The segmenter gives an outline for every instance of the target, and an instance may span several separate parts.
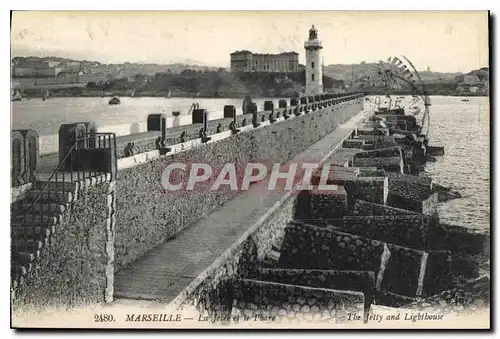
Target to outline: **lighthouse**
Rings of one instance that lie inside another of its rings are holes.
[[[323,85],[322,78],[323,76],[321,60],[322,46],[322,42],[318,38],[318,33],[317,29],[313,25],[309,32],[309,39],[305,42],[304,47],[306,51],[306,95],[314,96],[323,93]]]

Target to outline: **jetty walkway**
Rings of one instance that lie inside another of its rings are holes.
[[[224,204],[206,217],[176,234],[174,238],[163,243],[115,274],[114,297],[118,299],[131,299],[156,300],[165,303],[180,303],[185,295],[195,289],[207,275],[211,265],[216,265],[225,255],[230,247],[244,240],[251,231],[258,226],[289,196],[291,192],[285,194],[264,189],[257,185],[252,187],[247,191]],[[295,163],[306,161],[324,162],[332,154],[361,122],[366,115],[366,111],[361,111],[349,120],[293,158],[288,162]]]

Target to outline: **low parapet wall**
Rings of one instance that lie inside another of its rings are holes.
[[[348,97],[359,95],[357,94],[346,94],[341,97],[337,96],[326,99],[319,103],[315,103],[291,105],[286,107],[280,107],[275,103],[273,110],[264,110],[258,112],[258,121],[269,120],[270,114],[273,113],[275,119],[286,115],[290,116],[295,114],[295,108],[300,113],[318,110],[320,105],[326,107],[335,103],[336,108],[343,108],[347,103]],[[180,141],[180,133],[175,133],[178,131],[186,131],[187,140],[198,138],[198,131],[202,124],[193,124],[198,126],[198,128],[193,129],[192,115],[186,114],[173,117],[166,115],[165,124],[166,128],[171,129],[173,134],[167,136],[168,144],[174,144]],[[114,133],[118,137],[127,136],[148,131],[147,124],[145,121],[128,123],[114,124],[96,123],[96,132]],[[59,138],[58,134],[45,134],[40,136],[40,156],[48,155],[57,153],[59,150]],[[224,119],[222,106],[220,112],[211,111],[208,115],[208,127],[214,131],[211,134],[215,132],[220,123],[222,130],[228,130],[228,125],[231,119]],[[238,112],[239,127],[244,119],[247,124],[252,124],[252,114],[242,114]]]

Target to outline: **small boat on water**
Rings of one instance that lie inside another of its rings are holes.
[[[117,97],[116,96],[114,97],[111,99],[110,98],[109,105],[117,105],[121,103],[121,100]]]

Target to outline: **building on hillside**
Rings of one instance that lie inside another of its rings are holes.
[[[82,67],[80,62],[64,62],[66,63],[62,63],[57,67],[61,68],[62,72],[67,73],[77,73],[81,71]]]
[[[329,81],[325,81],[324,88],[324,92],[327,93],[341,93],[345,91],[345,84],[343,80],[331,79]]]
[[[49,60],[45,61],[29,59],[19,60],[15,62],[12,68],[12,77],[32,77],[36,78],[53,77],[57,76],[63,69],[59,66],[62,62]]]
[[[46,77],[56,77],[61,71],[61,69],[57,67],[47,68],[19,67],[15,67],[13,70],[13,77],[32,77],[36,78],[41,77],[41,78]]]
[[[278,72],[282,73],[291,72],[296,72],[299,70],[298,57],[298,53],[294,52],[286,52],[278,54],[263,54],[253,53],[244,49],[243,51],[237,51],[230,54],[231,64],[231,72]]]

